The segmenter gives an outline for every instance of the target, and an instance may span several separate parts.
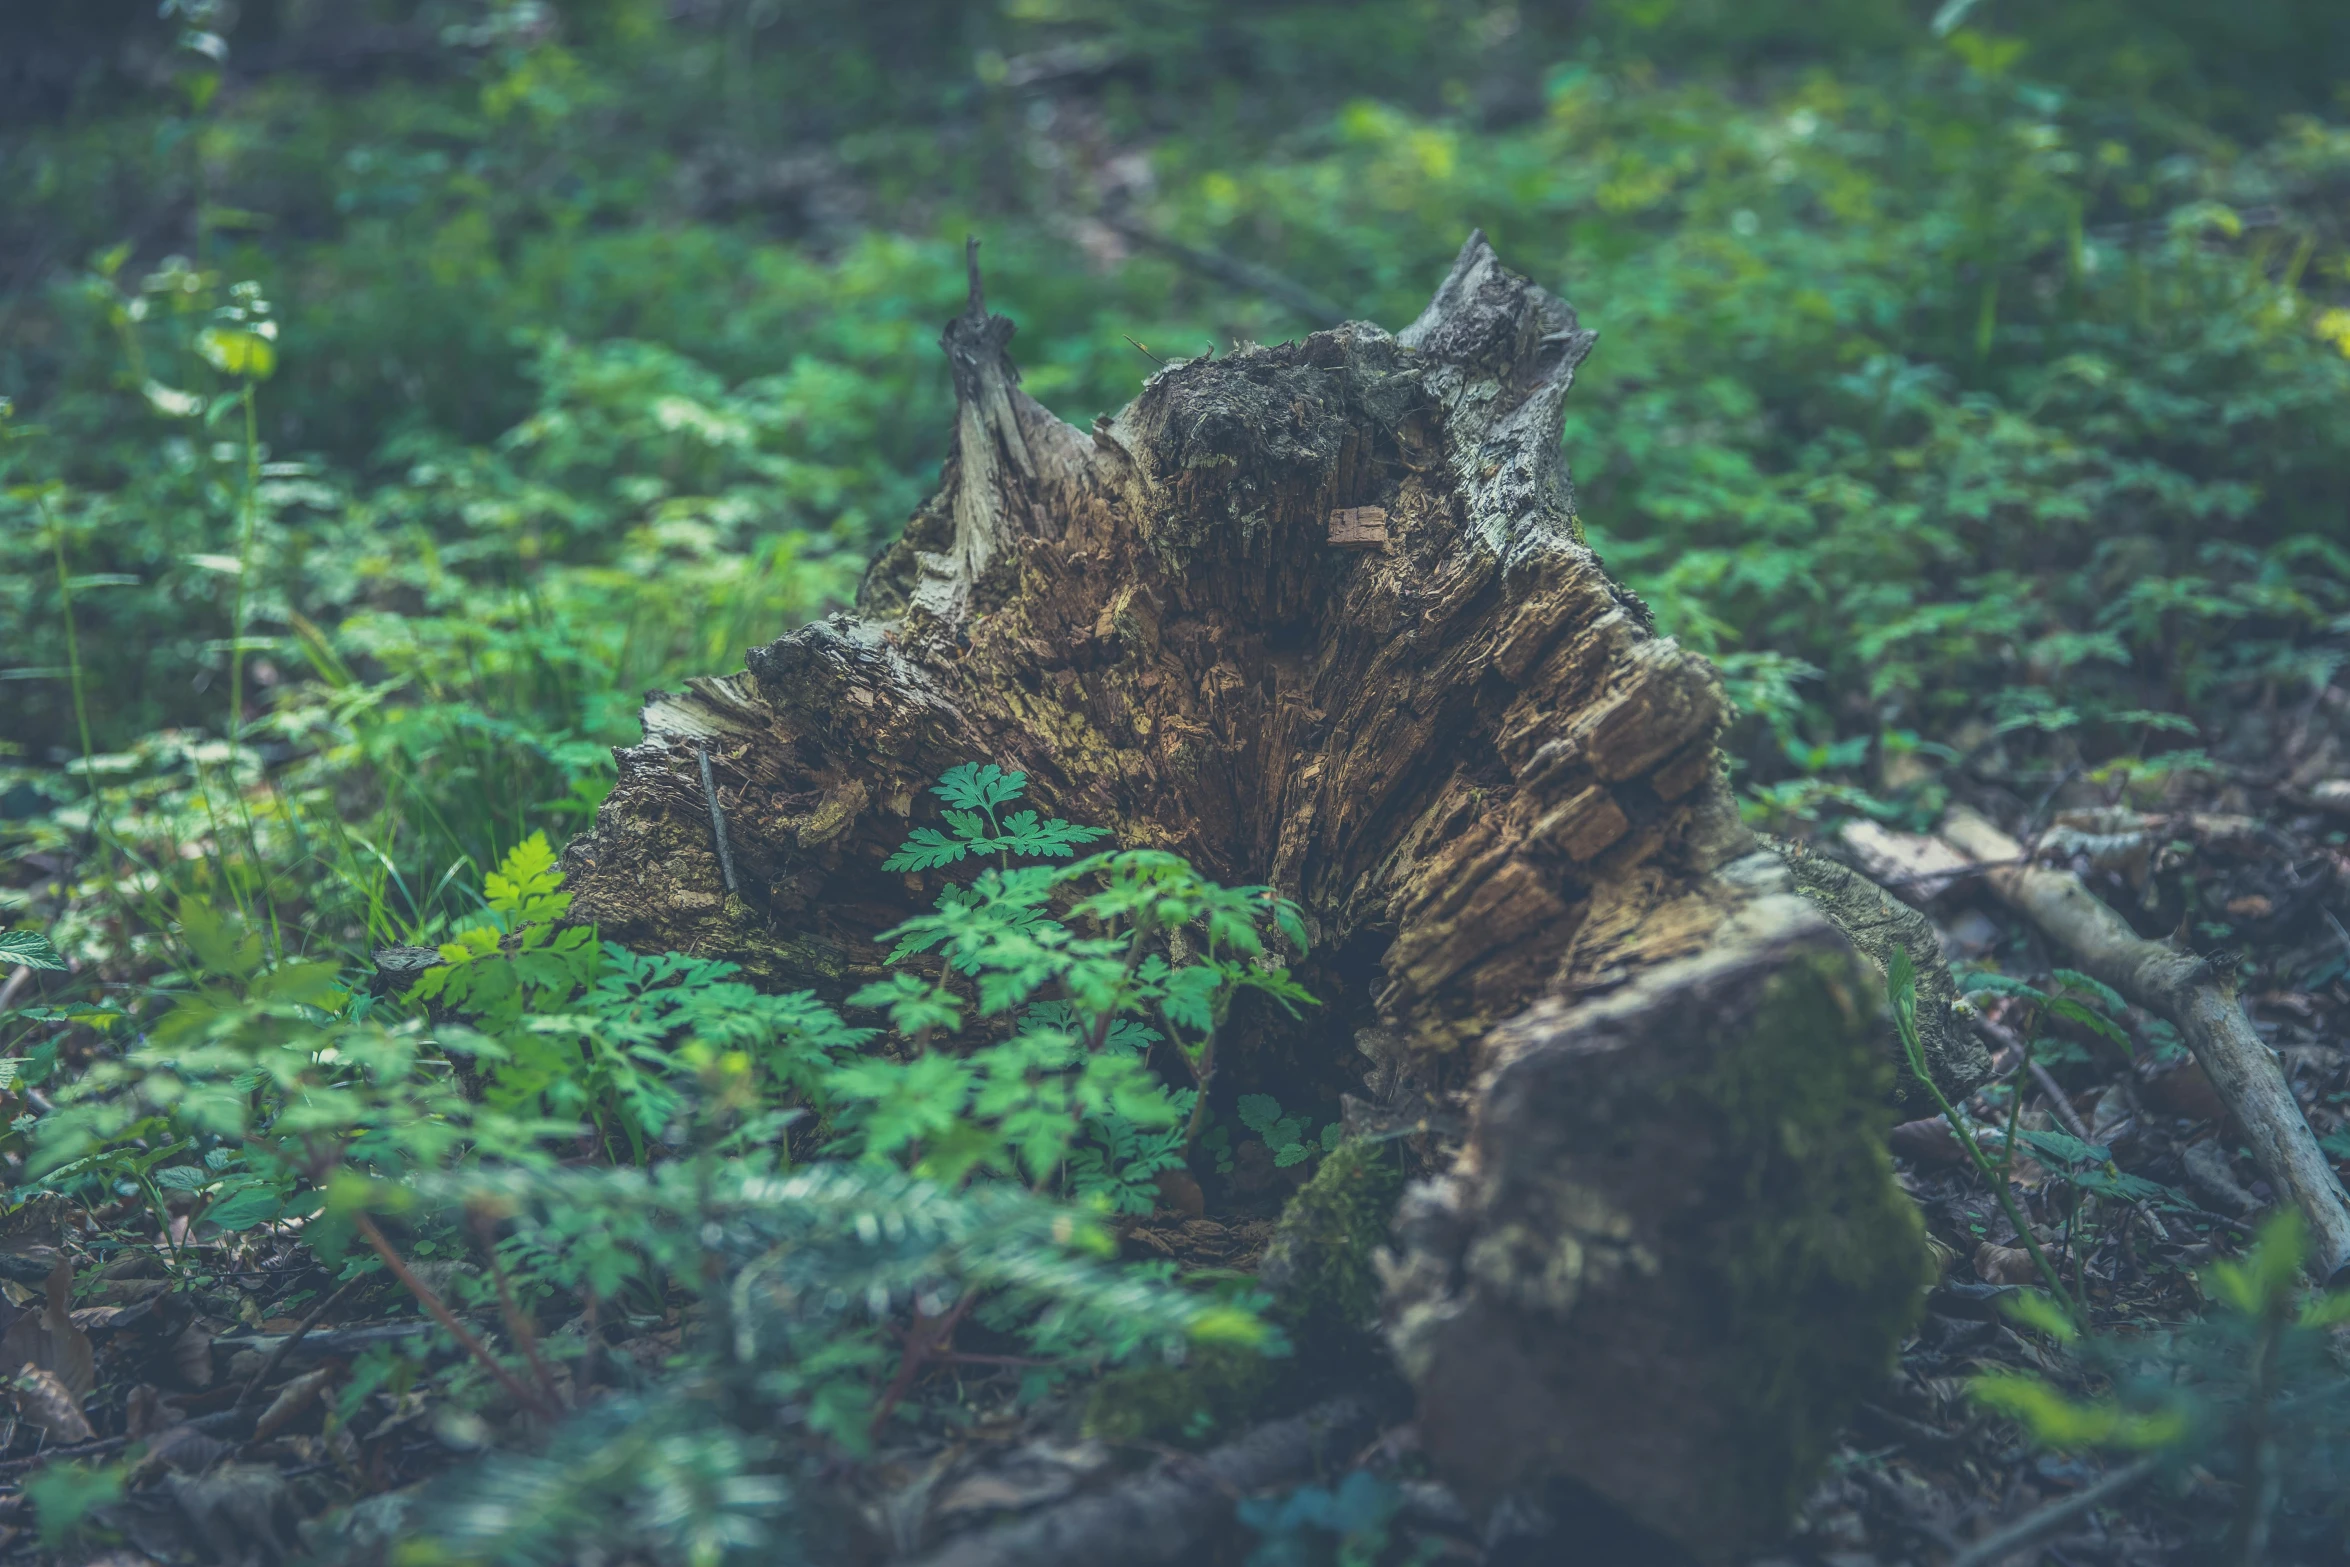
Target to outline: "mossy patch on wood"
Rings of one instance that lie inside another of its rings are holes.
[[[1720,1477],[1756,1515],[1790,1517],[1852,1408],[1888,1375],[1894,1349],[1916,1321],[1930,1277],[1922,1220],[1894,1179],[1882,1135],[1892,1114],[1854,1108],[1886,1104],[1891,1067],[1876,1038],[1880,1010],[1856,989],[1867,971],[1841,955],[1815,954],[1791,963],[1765,984],[1743,1048],[1721,1052],[1714,1070],[1676,1091],[1714,1130],[1716,1171],[1738,1188],[1715,1193],[1716,1235],[1704,1250],[1720,1280],[1721,1331],[1736,1353],[1725,1358],[1745,1462],[1740,1472]]]
[[[1275,1315],[1305,1349],[1352,1347],[1375,1327],[1379,1311],[1379,1283],[1371,1257],[1388,1239],[1388,1231],[1404,1182],[1403,1162],[1392,1144],[1353,1138],[1340,1143],[1287,1205],[1259,1275],[1276,1297]]]

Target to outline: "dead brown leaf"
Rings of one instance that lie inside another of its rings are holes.
[[[294,1420],[316,1401],[333,1376],[335,1368],[329,1365],[300,1376],[285,1385],[256,1422],[252,1438],[257,1443],[266,1440]]]
[[[130,1390],[125,1403],[125,1436],[132,1440],[138,1440],[179,1423],[185,1419],[185,1413],[177,1406],[166,1402],[160,1389],[151,1383],[140,1383]]]
[[[1167,1211],[1195,1216],[1205,1213],[1204,1196],[1197,1180],[1184,1170],[1170,1169],[1159,1173],[1155,1180],[1162,1208]]]
[[[2188,1058],[2164,1062],[2147,1062],[2138,1067],[2139,1091],[2142,1101],[2162,1114],[2198,1121],[2217,1121],[2227,1116],[2226,1108],[2200,1064]]]
[[[1986,1283],[2010,1285],[2030,1285],[2037,1277],[2037,1269],[2029,1249],[2021,1247],[2005,1247],[1986,1241],[1979,1245],[1974,1255],[1973,1264],[1978,1277]]]
[[[14,1388],[14,1399],[19,1415],[27,1423],[40,1427],[53,1442],[66,1445],[94,1440],[95,1433],[74,1396],[57,1372],[27,1362],[19,1371]]]
[[[1966,1162],[1967,1156],[1944,1118],[1937,1115],[1895,1125],[1886,1136],[1891,1152],[1916,1164],[1931,1166],[1949,1166]]]
[[[92,1340],[72,1319],[71,1298],[73,1275],[70,1260],[60,1251],[46,1281],[45,1299],[39,1308],[18,1318],[0,1338],[0,1365],[30,1365],[54,1374],[75,1400],[87,1395],[96,1385]]]
[[[202,1390],[211,1386],[214,1379],[212,1348],[213,1336],[200,1321],[191,1321],[174,1340],[171,1350],[174,1367],[183,1382],[192,1389]]]
[[[140,1473],[150,1475],[166,1469],[183,1474],[197,1474],[209,1468],[230,1452],[231,1444],[209,1435],[186,1423],[180,1423],[154,1434],[148,1440],[148,1450]]]

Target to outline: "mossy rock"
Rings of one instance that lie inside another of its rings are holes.
[[[1893,1118],[1881,982],[1780,867],[1756,856],[1708,946],[1595,998],[1541,1001],[1486,1039],[1470,1142],[1452,1173],[1408,1191],[1396,1223],[1397,1264],[1386,1277],[1388,1341],[1419,1398],[1418,1424],[1431,1458],[1474,1510],[1551,1481],[1575,1484],[1701,1563],[1742,1561],[1782,1530],[1855,1406],[1882,1385],[1921,1306],[1929,1272],[1920,1217],[1896,1181],[1883,1137]]]
[[[1385,1243],[1404,1181],[1403,1163],[1393,1144],[1352,1138],[1339,1144],[1287,1205],[1259,1272],[1260,1281],[1276,1296],[1275,1317],[1305,1348],[1351,1348],[1375,1329],[1379,1311],[1379,1283],[1371,1257]]]

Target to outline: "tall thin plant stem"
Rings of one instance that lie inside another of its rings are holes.
[[[77,623],[62,522],[56,515],[45,492],[36,492],[35,505],[50,535],[68,653],[70,690],[81,748],[92,832],[117,865],[129,859],[113,836],[96,780],[94,744],[87,711],[86,680],[79,655]],[[124,922],[124,937],[128,940],[131,914],[119,878],[109,874],[106,879]]]
[[[229,733],[234,783],[234,752],[242,737],[244,722],[243,686],[244,664],[244,634],[251,563],[257,529],[257,497],[258,463],[257,420],[253,382],[245,381],[240,399],[244,424],[244,480],[241,500],[240,541],[231,628],[231,721]]]
[[[2026,1217],[2015,1203],[2004,1171],[1995,1170],[1960,1115],[1927,1070],[1915,1019],[1916,992],[1914,971],[1906,953],[1896,950],[1888,967],[1888,992],[1897,1028],[1909,1066],[1937,1104],[1950,1129],[2002,1207],[2053,1296],[2076,1323],[2086,1328],[2088,1319],[2045,1254]]]
[[[51,508],[45,493],[36,494],[36,505],[51,538],[69,665],[70,689],[84,764],[86,785],[89,792],[93,829],[103,836],[102,816],[93,763],[95,753],[87,711],[85,681],[78,649],[78,637],[70,574],[65,550],[63,526]]]

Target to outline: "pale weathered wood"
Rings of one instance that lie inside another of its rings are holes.
[[[2350,1269],[2350,1204],[2274,1057],[2253,1031],[2227,974],[2217,971],[2206,959],[2171,942],[2148,940],[2070,872],[2031,864],[2023,845],[1977,813],[1961,808],[1951,812],[1938,830],[1942,841],[1982,865],[1986,885],[2074,956],[2081,970],[2174,1025],[2246,1137],[2253,1159],[2272,1188],[2295,1205],[2309,1226],[2310,1272],[2323,1281]]]

